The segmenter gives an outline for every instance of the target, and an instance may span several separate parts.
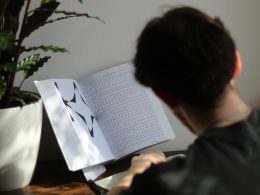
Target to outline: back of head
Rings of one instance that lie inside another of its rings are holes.
[[[138,39],[136,55],[134,61],[136,69],[135,75],[138,81],[144,85],[163,90],[176,99],[197,107],[212,108],[233,76],[235,59],[235,45],[229,33],[218,19],[213,19],[196,9],[188,7],[183,7],[170,10],[161,17],[156,18],[150,21],[146,26]]]

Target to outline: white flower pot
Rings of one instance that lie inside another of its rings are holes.
[[[7,191],[21,188],[29,184],[31,180],[36,163],[39,147],[41,133],[42,121],[42,102],[40,99],[38,102],[21,107],[10,108],[6,109],[0,109],[0,191]]]

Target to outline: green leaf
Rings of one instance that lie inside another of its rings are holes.
[[[41,0],[41,4],[47,4],[51,2],[56,2],[56,0]]]
[[[0,33],[0,69],[4,69],[8,71],[8,70],[12,71],[13,69],[13,64],[10,64],[10,63],[15,55],[16,50],[15,46],[15,42],[13,34],[5,31],[1,32]],[[11,69],[7,68],[10,66],[11,66]],[[15,68],[15,65],[14,66]]]
[[[60,47],[51,45],[47,46],[42,45],[40,46],[34,47],[30,47],[28,48],[22,47],[22,51],[28,52],[38,50],[40,49],[46,52],[48,51],[56,53],[58,52],[63,53],[68,52],[69,51],[65,48]]]
[[[40,56],[39,54],[35,54],[31,55],[25,58],[17,64],[17,70],[20,71],[26,71],[30,69],[31,67],[32,66],[36,64],[39,60]]]
[[[78,0],[78,2],[83,3],[83,0]]]
[[[34,72],[37,72],[39,68],[43,66],[51,57],[48,56],[41,58],[37,61],[37,63],[29,67],[31,68],[29,69],[25,71],[24,70],[25,78],[26,79],[34,74]]]
[[[7,33],[0,32],[0,48],[1,50],[5,50],[11,46],[11,43],[10,38]]]
[[[30,99],[31,99],[38,100],[42,97],[37,93],[30,91],[23,91],[21,96],[20,94],[20,96],[24,98],[22,99],[29,99],[28,97],[30,97]],[[18,90],[20,90],[19,88]]]
[[[0,77],[0,98],[1,100],[4,95],[6,90],[6,83],[3,77]]]
[[[51,45],[47,46],[41,46],[40,49],[44,51],[50,51],[55,53],[57,52],[64,53],[69,51],[65,48],[60,47]]]
[[[37,93],[29,91],[24,91],[19,89],[21,88],[18,87],[13,87],[11,91],[10,90],[9,99],[9,103],[7,107],[11,107],[24,106],[29,104],[30,103],[38,101],[40,99],[40,95]],[[6,108],[6,106],[2,105],[0,105],[0,108]]]
[[[13,47],[14,45],[14,38],[12,34],[8,32],[0,32],[0,48],[1,50],[5,50]]]
[[[16,64],[11,62],[6,62],[8,63],[4,63],[0,64],[0,69],[6,71],[10,72],[15,73],[17,68]]]
[[[12,102],[16,102],[17,105],[21,106],[25,106],[26,104],[26,103],[23,98],[17,95],[18,96],[12,96]]]
[[[105,23],[101,18],[94,16],[92,16],[87,13],[82,13],[74,12],[73,10],[73,12],[62,10],[55,10],[54,13],[57,14],[62,14],[66,16],[56,18],[51,20],[49,20],[45,23],[47,24],[48,23],[52,23],[57,21],[66,19],[74,17],[83,17],[95,19],[102,21],[104,23]]]
[[[35,9],[33,12],[27,19],[24,26],[23,27],[20,34],[20,39],[23,40],[24,38],[29,36],[32,32],[36,30],[40,27],[44,25],[47,20],[53,13],[60,3],[55,1],[50,1],[48,2],[43,3],[45,4],[41,4],[39,8]]]

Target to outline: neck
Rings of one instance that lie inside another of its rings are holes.
[[[202,112],[195,109],[185,108],[183,108],[183,109],[185,113],[187,121],[188,122],[191,129],[195,134],[200,135],[208,128],[211,127],[223,127],[231,125],[247,118],[251,112],[251,108],[242,100],[236,91],[233,87],[229,86],[226,90],[223,96],[219,101],[217,105],[212,111],[208,112]]]

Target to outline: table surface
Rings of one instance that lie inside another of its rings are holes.
[[[83,171],[78,171],[72,172],[68,170],[67,166],[63,160],[58,161],[42,162],[38,162],[36,166],[33,178],[30,184],[22,189],[6,192],[0,192],[1,195],[43,195],[47,194],[58,195],[96,195],[95,190],[91,184],[86,180],[82,172]],[[130,166],[130,161],[131,157],[129,157],[116,162],[107,166],[107,172],[100,177],[103,178],[108,176],[119,172],[124,171]],[[182,153],[182,152],[179,151],[175,152],[170,152],[166,153],[166,156]]]

